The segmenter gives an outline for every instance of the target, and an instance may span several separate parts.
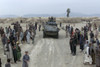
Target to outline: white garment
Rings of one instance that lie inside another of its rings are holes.
[[[85,50],[85,55],[84,60],[84,64],[87,63],[92,64],[92,59],[90,55],[89,54],[89,47],[86,47]]]
[[[7,58],[13,60],[13,53],[12,48],[10,43],[8,49],[9,47],[9,51],[6,52]],[[6,46],[7,46],[7,45],[6,44]]]

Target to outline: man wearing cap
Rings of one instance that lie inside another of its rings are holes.
[[[21,55],[21,49],[19,45],[19,44],[18,40],[16,44],[18,45],[16,45],[17,55],[17,60],[20,61]]]

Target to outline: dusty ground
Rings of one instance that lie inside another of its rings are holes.
[[[82,51],[81,53],[78,45],[77,48],[77,54],[76,56],[72,56],[70,53],[69,44],[69,36],[67,39],[65,36],[65,32],[64,30],[60,30],[59,35],[59,39],[49,38],[47,38],[43,39],[42,34],[42,30],[41,32],[37,31],[37,34],[35,39],[35,43],[33,44],[20,44],[22,51],[22,56],[24,55],[24,51],[28,50],[29,52],[30,58],[31,58],[29,63],[29,67],[96,67],[93,65],[84,65],[83,63],[84,55]],[[2,59],[3,67],[4,67],[4,65],[6,62],[6,56],[4,56],[3,51],[2,45],[0,41],[0,56]],[[12,67],[22,67],[22,60],[21,62],[17,62],[17,64],[12,64]],[[74,25],[76,26],[74,27],[78,27],[79,28],[85,25],[85,23],[78,23]],[[10,24],[8,23],[6,24],[0,24],[0,26],[7,26]],[[25,30],[25,24],[22,24],[24,28]]]

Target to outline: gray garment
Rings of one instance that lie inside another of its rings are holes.
[[[23,32],[21,32],[20,35],[21,41],[23,37]]]
[[[4,49],[8,51],[6,51],[7,59],[9,59],[13,62],[14,62],[13,58],[14,60],[13,55],[13,53],[11,44],[7,44],[4,46],[8,49]]]
[[[6,63],[5,66],[6,67],[11,67],[10,63]]]
[[[27,32],[27,37],[26,35],[27,41],[27,43],[30,43],[30,32]]]
[[[96,49],[96,66],[100,66],[100,48],[98,46]]]
[[[8,38],[5,36],[6,37],[2,37],[2,41],[3,45],[7,44],[7,42]]]
[[[23,58],[23,63],[22,67],[29,67],[28,64],[28,60],[29,62],[30,58],[28,55],[24,55]]]

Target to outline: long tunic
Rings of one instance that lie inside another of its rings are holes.
[[[16,44],[17,56],[17,60],[20,60],[21,56],[21,48],[17,45]]]
[[[30,43],[30,32],[28,32],[26,37],[27,39],[27,43]]]
[[[90,54],[92,58],[92,62],[93,60],[92,64],[95,64],[95,55],[94,46],[93,44],[90,48]]]
[[[23,63],[22,67],[29,67],[28,64],[28,60],[29,62],[30,58],[28,55],[24,55],[23,58]]]
[[[17,58],[17,51],[18,50],[14,49],[13,50],[14,61],[16,64]]]
[[[4,54],[6,54],[5,51],[5,44],[7,44],[7,40],[8,40],[6,36],[4,37],[2,37],[2,41],[3,45]]]
[[[84,38],[82,34],[80,37],[80,49],[83,50],[84,48]]]
[[[13,60],[13,53],[11,44],[7,44],[6,46],[7,50],[6,54],[8,59]]]
[[[20,35],[20,41],[22,41],[24,34],[23,36],[23,32],[21,32]]]
[[[98,46],[96,49],[96,66],[99,66],[100,67],[100,48]]]
[[[92,64],[92,59],[90,55],[89,54],[89,49],[88,45],[85,49],[84,54],[85,52],[84,57],[85,55],[84,59],[84,63],[85,63],[89,62],[87,63]]]

